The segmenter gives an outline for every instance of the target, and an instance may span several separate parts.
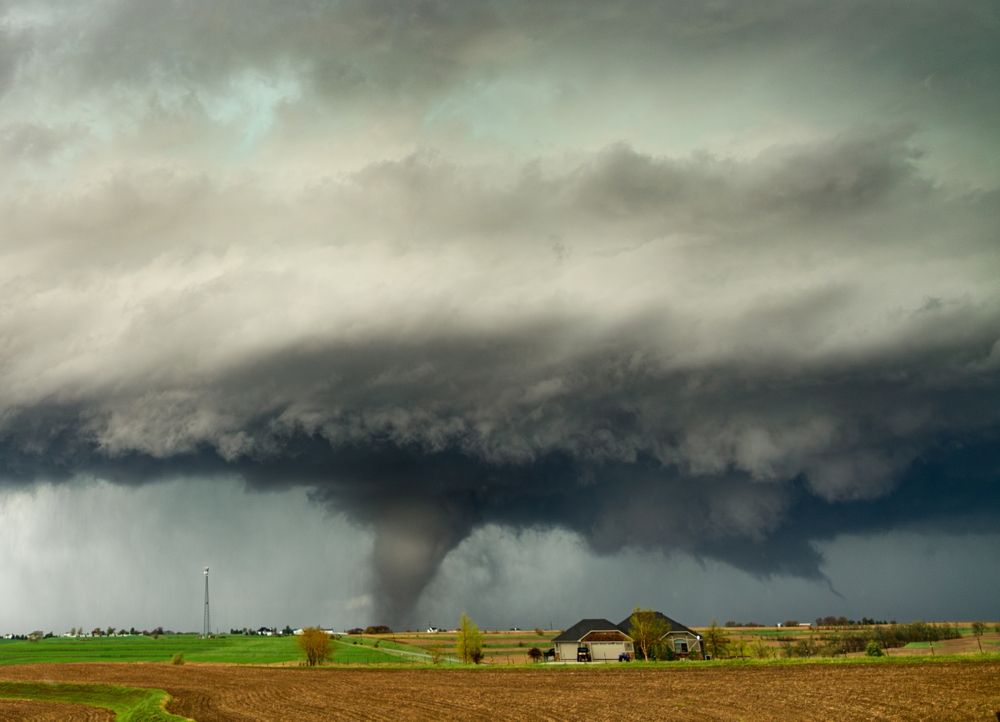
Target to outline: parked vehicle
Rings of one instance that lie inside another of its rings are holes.
[[[591,654],[589,648],[585,645],[579,645],[577,652],[577,662],[591,662],[592,660]]]

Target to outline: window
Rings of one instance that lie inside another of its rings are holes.
[[[675,653],[688,653],[689,649],[687,640],[681,639],[674,639],[674,649]]]

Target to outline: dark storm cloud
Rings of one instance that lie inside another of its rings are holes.
[[[988,356],[996,317],[989,327],[967,333],[965,342],[914,359],[911,350],[844,369],[802,369],[796,376],[729,366],[669,373],[635,362],[636,339],[627,350],[582,356],[559,365],[565,384],[558,394],[542,400],[527,394],[553,371],[526,364],[544,345],[561,341],[556,327],[505,337],[425,339],[416,346],[387,343],[284,352],[233,370],[201,389],[191,407],[165,409],[147,395],[143,415],[157,439],[207,409],[215,420],[248,413],[229,429],[206,428],[185,452],[107,451],[93,437],[116,412],[84,407],[25,410],[9,420],[3,440],[3,477],[30,481],[86,474],[136,484],[161,476],[239,473],[255,488],[270,489],[307,485],[317,499],[374,526],[377,595],[385,618],[402,621],[445,555],[475,528],[490,521],[517,527],[563,527],[580,532],[594,549],[605,554],[629,546],[678,550],[726,561],[757,574],[790,573],[818,579],[822,559],[810,543],[840,533],[916,523],[938,529],[961,515],[984,519],[998,511],[996,438],[999,427],[996,377],[967,371],[969,363]],[[430,369],[418,382],[397,375],[400,369]]]
[[[994,139],[964,132],[989,125],[996,110],[997,10],[991,5],[770,3],[215,3],[109,2],[94,10],[74,4],[0,5],[0,157],[11,161],[0,170],[0,483],[19,486],[93,476],[129,485],[178,476],[207,479],[238,475],[256,490],[308,487],[316,501],[374,528],[375,592],[385,622],[403,622],[448,553],[484,525],[570,529],[604,555],[628,548],[683,551],[697,558],[723,560],[758,575],[823,576],[816,542],[854,531],[981,524],[998,510],[1000,318],[997,180],[948,144],[969,142],[986,158]],[[726,145],[763,115],[780,119],[757,139]],[[712,130],[679,143],[684,153],[662,149],[712,120]],[[693,121],[673,110],[711,108]]]

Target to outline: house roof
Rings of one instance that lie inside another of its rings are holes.
[[[600,618],[594,619],[583,619],[564,631],[558,636],[551,641],[556,642],[577,642],[590,631],[623,631],[618,626],[606,619]]]
[[[669,617],[658,611],[654,611],[654,615],[667,623],[671,632],[685,632],[697,637],[697,633]],[[630,633],[631,621],[631,614],[615,627],[628,634]]]

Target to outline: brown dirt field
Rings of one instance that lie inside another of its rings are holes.
[[[1000,707],[1000,663],[986,661],[965,663],[824,665],[737,667],[674,666],[662,669],[609,667],[579,669],[394,670],[329,668],[319,670],[231,666],[140,664],[87,664],[31,665],[0,668],[0,679],[96,682],[166,689],[174,698],[167,709],[200,722],[356,719],[388,720],[455,719],[644,719],[843,720],[993,720]]]
[[[113,722],[114,714],[110,711],[73,704],[50,702],[43,702],[0,699],[0,720],[10,722]]]

